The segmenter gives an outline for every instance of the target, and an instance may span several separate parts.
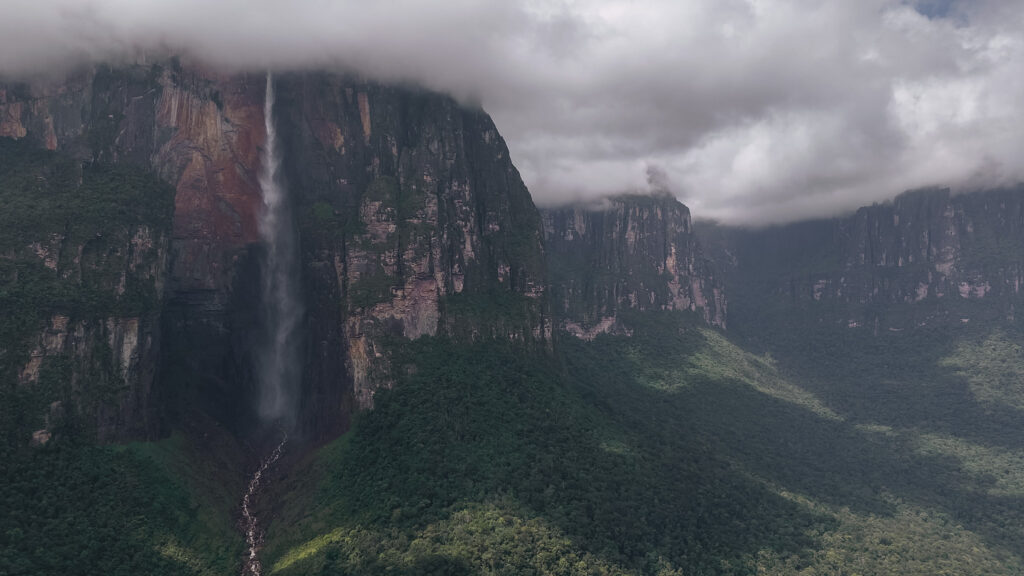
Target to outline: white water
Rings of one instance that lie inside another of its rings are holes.
[[[247,491],[243,499],[242,511],[246,532],[246,541],[248,549],[248,557],[243,570],[243,575],[262,576],[262,566],[257,556],[264,540],[263,534],[258,525],[257,519],[251,508],[254,498],[259,491],[263,475],[280,457],[288,438],[286,432],[281,442],[267,458],[261,462],[259,467],[250,479]]]
[[[294,423],[294,386],[301,376],[298,330],[303,312],[298,295],[298,259],[290,208],[280,173],[281,162],[280,147],[274,121],[275,94],[272,74],[268,72],[266,80],[265,119],[266,137],[259,180],[263,201],[263,208],[260,219],[260,233],[265,249],[261,273],[262,330],[260,343],[255,353],[255,369],[259,395],[259,414],[263,424],[275,423],[285,430]],[[243,575],[262,576],[262,567],[257,555],[263,543],[263,533],[252,510],[253,502],[260,490],[263,476],[280,458],[288,438],[286,431],[282,441],[260,465],[251,478],[241,504],[249,556],[243,564]]]
[[[299,357],[300,353],[298,329],[303,312],[298,293],[298,257],[289,204],[280,173],[281,162],[280,147],[274,120],[275,93],[272,75],[268,72],[266,80],[265,118],[266,138],[259,180],[264,204],[260,222],[260,231],[266,252],[261,275],[262,283],[263,339],[256,358],[256,371],[259,390],[259,411],[263,421],[291,424],[294,417],[294,392],[288,385],[298,382],[301,375]]]

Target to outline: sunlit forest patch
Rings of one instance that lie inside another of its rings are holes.
[[[969,382],[972,393],[979,401],[995,405],[1009,405],[1024,411],[1024,347],[1011,339],[1006,332],[996,330],[982,340],[969,340],[959,343],[954,352],[941,360],[940,365],[954,369]]]

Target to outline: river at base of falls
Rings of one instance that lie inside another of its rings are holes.
[[[264,535],[258,524],[258,519],[252,510],[253,501],[260,490],[264,475],[280,458],[288,439],[285,433],[281,441],[268,457],[263,460],[250,479],[242,504],[242,514],[244,523],[248,553],[243,564],[243,576],[262,576],[262,566],[258,558],[258,554],[264,542]]]

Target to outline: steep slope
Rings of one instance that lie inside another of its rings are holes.
[[[1021,407],[1024,401],[1019,375],[1024,373],[1023,338],[1015,310],[1021,306],[1021,268],[1024,263],[1024,187],[956,196],[939,189],[904,194],[891,203],[863,208],[849,217],[750,231],[704,226],[701,231],[726,273],[728,287],[735,300],[731,310],[733,335],[749,347],[768,352],[832,409],[865,425],[929,431],[946,437],[950,448],[963,441],[981,450],[1015,449],[1014,438],[1021,438]]]
[[[548,210],[544,212],[545,231],[552,288],[552,307],[561,321],[560,327],[576,336],[589,339],[602,332],[620,332],[624,330],[617,315],[623,310],[674,310],[695,312],[711,325],[726,328],[726,299],[722,281],[708,259],[704,256],[693,232],[689,210],[670,195],[654,196],[625,195],[607,199],[601,204]]]
[[[257,76],[227,76],[173,60],[162,64],[89,68],[58,80],[8,84],[0,88],[0,135],[14,137],[89,164],[127,166],[149,172],[173,188],[173,215],[166,223],[170,229],[162,323],[164,347],[152,370],[164,364],[172,371],[161,379],[174,382],[175,393],[160,397],[160,403],[186,409],[197,405],[225,422],[244,419],[247,406],[236,401],[247,389],[246,341],[236,335],[251,324],[252,295],[244,291],[255,271],[249,253],[258,236],[256,216],[261,202],[256,175],[262,138],[262,84]]]
[[[973,197],[915,194],[842,220],[761,231],[709,230],[719,269],[702,256],[686,208],[669,198],[617,198],[604,207],[537,213],[490,119],[443,96],[326,73],[277,74],[278,122],[301,247],[306,347],[300,418],[309,453],[291,452],[273,472],[258,513],[270,522],[262,559],[269,573],[446,574],[811,574],[1018,574],[1024,571],[1024,453],[1021,330],[1014,317],[1020,273],[1020,193],[1011,191]],[[0,501],[12,525],[0,532],[0,573],[52,574],[92,569],[100,573],[205,574],[237,572],[243,542],[233,521],[260,436],[247,436],[252,420],[251,330],[258,325],[258,173],[264,76],[217,74],[194,64],[166,63],[91,69],[57,84],[7,85],[0,90],[0,133],[20,141],[0,140],[0,192],[13,208],[5,213],[0,304],[16,322],[3,324]],[[95,446],[103,442],[153,434],[161,423],[181,432],[159,442]],[[729,337],[716,328],[725,326],[724,288],[729,292]],[[552,279],[548,291],[542,230]]]
[[[780,554],[795,553],[801,544],[800,532],[813,526],[819,519],[739,474],[692,435],[687,418],[662,419],[688,402],[639,381],[623,354],[639,345],[638,365],[647,363],[649,339],[661,340],[675,352],[661,360],[669,364],[702,349],[705,335],[695,330],[680,333],[675,317],[651,324],[627,313],[623,321],[636,337],[562,343],[564,363],[523,354],[516,347],[497,341],[464,346],[443,338],[424,339],[395,359],[396,364],[416,366],[416,372],[404,371],[395,388],[379,397],[376,410],[360,415],[351,433],[324,449],[289,479],[291,499],[283,503],[269,533],[268,565],[278,574],[336,573],[479,574],[512,573],[563,574],[670,574],[721,569],[741,572],[754,565],[757,548],[779,546]],[[742,515],[747,519],[741,528],[731,520]]]
[[[0,250],[0,459],[0,504],[5,514],[0,540],[0,574],[64,575],[70,570],[100,574],[221,574],[233,570],[240,548],[232,519],[236,489],[233,481],[246,457],[240,446],[208,429],[201,443],[179,435],[161,442],[99,447],[93,443],[159,435],[163,410],[157,394],[162,321],[174,191],[153,175],[133,167],[81,163],[60,154],[35,148],[29,143],[0,139]]]
[[[1021,332],[1000,313],[941,321],[942,295],[929,313],[939,321],[900,330],[851,329],[841,305],[780,290],[755,292],[784,273],[748,276],[749,284],[727,284],[730,294],[752,295],[749,302],[730,301],[744,313],[730,318],[730,332],[770,353],[753,355],[686,312],[632,307],[629,299],[615,303],[614,333],[561,338],[555,358],[536,358],[492,342],[466,346],[442,337],[428,337],[394,356],[398,385],[378,397],[375,411],[359,415],[350,434],[315,453],[287,481],[267,552],[274,573],[619,574],[792,574],[856,572],[866,574],[1019,574],[1024,553],[1016,533],[1024,524],[1024,456],[1020,418]],[[604,220],[569,212],[544,214],[548,232],[561,229],[561,237],[547,243],[555,294],[576,277],[557,268],[596,271],[578,262],[598,260],[600,249],[579,240],[580,228]],[[602,269],[605,286],[632,286],[633,276],[659,267],[638,256],[665,252],[633,250],[635,267],[609,263]],[[724,234],[755,238],[746,249],[771,248],[773,232],[718,231],[712,242],[718,254],[736,255],[736,247],[721,243]],[[881,318],[899,318],[918,302],[866,303]],[[783,265],[803,257],[796,247],[750,265]],[[562,310],[586,310],[594,301],[582,297],[554,303],[556,323]],[[745,259],[728,260],[730,280],[743,279]],[[663,231],[653,210],[637,229]],[[969,250],[956,260],[965,270],[978,266]],[[994,270],[1014,264],[989,251]],[[625,207],[608,220],[628,221]]]

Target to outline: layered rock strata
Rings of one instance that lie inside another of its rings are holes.
[[[689,209],[669,195],[647,196],[626,195],[610,198],[597,205],[567,207],[543,212],[552,286],[552,306],[562,328],[580,338],[591,339],[600,333],[625,331],[618,315],[624,310],[676,310],[697,313],[706,323],[725,329],[727,321],[727,301],[722,281],[711,262],[705,257],[694,233]]]

